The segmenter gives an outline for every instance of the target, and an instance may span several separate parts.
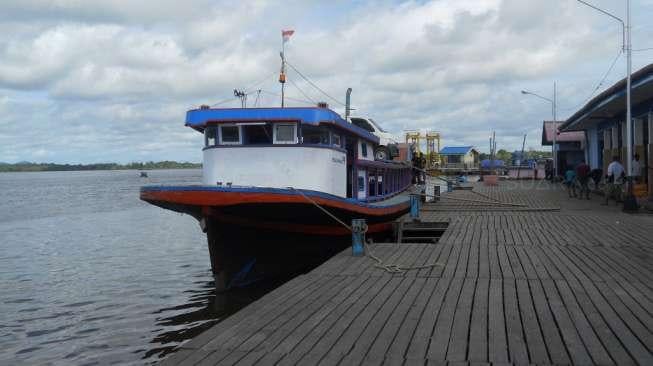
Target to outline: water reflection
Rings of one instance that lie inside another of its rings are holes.
[[[198,335],[232,314],[236,312],[292,278],[297,274],[286,274],[282,276],[262,280],[243,288],[234,288],[227,291],[221,291],[216,288],[215,281],[197,281],[192,289],[185,290],[184,293],[188,294],[188,301],[175,306],[162,308],[152,313],[163,315],[157,318],[156,325],[161,326],[157,333],[150,342],[151,348],[146,351],[142,358],[155,360],[163,358],[177,350],[182,344]],[[210,276],[210,270],[200,276],[203,277]]]

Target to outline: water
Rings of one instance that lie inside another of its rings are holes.
[[[180,184],[197,183],[202,179],[200,170],[162,170],[148,172],[149,178],[140,178],[138,171],[0,173],[0,364],[144,364],[160,360],[182,343],[254,300],[285,280],[266,281],[246,290],[217,293],[214,288],[205,236],[193,218],[153,206],[138,200],[139,186],[146,184]]]

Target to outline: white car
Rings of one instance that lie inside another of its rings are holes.
[[[384,130],[371,118],[355,117],[350,117],[351,123],[372,133],[380,139],[380,143],[373,153],[376,160],[387,160],[391,159],[395,156],[398,156],[398,151],[397,146],[398,142],[393,135]]]

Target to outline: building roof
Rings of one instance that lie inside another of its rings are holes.
[[[583,131],[569,131],[567,132],[558,132],[558,135],[556,137],[556,143],[567,142],[580,142],[582,143],[585,139],[585,135]],[[553,141],[554,125],[554,121],[543,121],[542,144],[544,146],[551,146]],[[556,124],[559,130],[564,123],[565,122],[559,121]]]
[[[327,108],[309,107],[287,107],[285,108],[222,108],[218,109],[204,108],[189,110],[186,115],[186,125],[202,132],[207,124],[224,123],[233,123],[259,121],[263,122],[297,122],[316,126],[323,124],[332,125],[338,128],[343,129],[357,136],[378,144],[380,139],[368,131],[345,120],[337,113]]]
[[[625,120],[626,78],[624,78],[607,89],[591,100],[583,107],[566,120],[560,128],[564,131],[583,130],[600,122],[618,117]],[[653,64],[650,64],[631,74],[631,106],[635,106],[640,103],[653,98]]]
[[[467,154],[470,150],[475,150],[473,146],[446,146],[439,151],[440,155],[463,155]]]

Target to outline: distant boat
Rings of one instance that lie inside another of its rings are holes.
[[[146,172],[142,171],[140,173],[140,177],[148,177],[148,174]]]
[[[203,165],[203,184],[186,186],[147,186],[141,188],[140,198],[157,206],[194,216],[207,233],[213,271],[227,282],[250,266],[262,251],[269,251],[271,247],[247,246],[242,238],[256,230],[258,241],[293,235],[302,235],[317,238],[331,237],[326,244],[317,245],[318,239],[301,240],[301,248],[293,248],[288,240],[272,247],[277,253],[300,262],[296,253],[324,252],[327,247],[339,246],[337,250],[343,250],[342,243],[350,241],[351,231],[316,206],[319,206],[349,226],[353,219],[366,219],[368,235],[392,231],[392,222],[409,210],[409,188],[412,184],[412,165],[408,162],[375,159],[375,151],[381,147],[379,137],[367,130],[344,119],[334,111],[322,106],[298,108],[252,108],[212,109],[205,107],[187,111],[186,125],[204,134]],[[242,257],[241,264],[231,271],[225,268],[233,264],[234,257]],[[236,239],[217,240],[218,235],[228,234]],[[245,251],[247,255],[232,255]]]

